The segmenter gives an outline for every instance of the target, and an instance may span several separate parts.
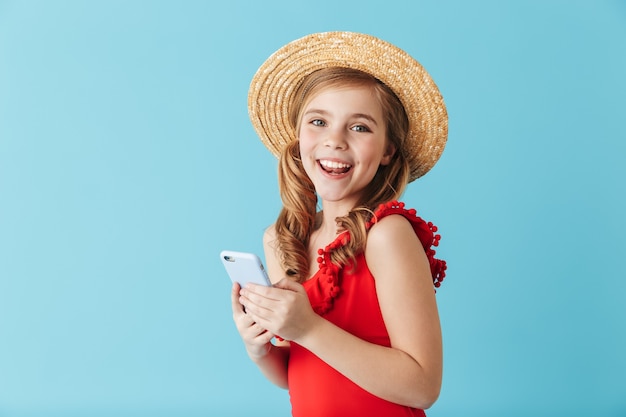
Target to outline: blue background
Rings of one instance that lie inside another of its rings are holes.
[[[445,344],[445,366],[443,392],[429,416],[626,416],[626,267],[626,190],[626,3],[622,1],[347,1],[323,0],[315,2],[273,1],[22,1],[0,0],[0,416],[264,416],[289,414],[288,394],[266,382],[248,359],[232,322],[229,301],[230,284],[217,255],[224,248],[262,253],[261,233],[274,219],[280,205],[276,183],[276,162],[256,137],[247,116],[247,88],[256,68],[279,46],[314,31],[346,30],[370,33],[400,46],[421,61],[437,82],[445,98],[450,118],[449,142],[438,166],[408,189],[403,200],[438,225],[443,236],[438,254],[449,261],[448,276],[438,294]]]

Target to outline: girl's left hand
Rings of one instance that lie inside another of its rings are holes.
[[[313,311],[304,287],[300,284],[285,278],[271,287],[267,287],[251,284],[242,289],[240,293],[240,301],[245,307],[247,313],[262,327],[288,341],[296,341],[307,333],[312,327],[319,316]]]

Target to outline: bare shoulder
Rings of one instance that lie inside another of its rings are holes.
[[[263,239],[264,244],[272,242],[276,240],[276,234],[275,225],[273,224],[266,228],[264,232]]]
[[[426,271],[428,263],[424,250],[409,220],[398,214],[393,214],[385,217],[372,226],[368,234],[365,252],[366,260],[372,272],[378,272],[380,276],[387,276],[382,272],[401,269],[405,274],[410,271]]]
[[[270,225],[265,231],[263,237],[263,244],[266,263],[266,268],[271,282],[275,283],[281,280],[283,276],[280,260],[280,252],[277,245],[275,225]]]
[[[419,240],[409,220],[403,216],[398,214],[395,214],[384,217],[372,226],[368,234],[367,243],[367,247],[377,250],[382,250],[389,246],[393,247],[410,245],[414,244],[421,247]]]

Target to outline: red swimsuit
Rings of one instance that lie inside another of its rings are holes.
[[[390,347],[390,341],[378,303],[374,278],[368,268],[363,254],[356,256],[356,268],[340,269],[331,263],[329,251],[343,244],[346,235],[342,234],[324,250],[320,249],[319,270],[312,278],[303,283],[315,311],[331,322],[361,339],[380,345]],[[292,416],[297,417],[305,417],[396,416],[424,416],[424,411],[389,402],[367,392],[336,371],[309,351],[295,343],[291,342],[288,372],[289,390],[292,407]],[[430,262],[435,288],[439,286],[445,275],[446,265],[444,261],[434,258],[435,252],[432,247],[438,245],[439,235],[435,234],[436,227],[416,216],[415,210],[407,210],[402,203],[393,202],[380,206],[375,212],[374,218],[379,220],[387,215],[396,214],[402,215],[410,221],[424,248]],[[367,225],[368,229],[374,224],[373,220]]]

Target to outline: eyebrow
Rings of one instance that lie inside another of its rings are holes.
[[[352,118],[360,118],[365,119],[369,121],[375,125],[378,126],[377,122],[373,117],[368,114],[362,113],[355,113],[349,116]],[[307,116],[313,114],[319,114],[325,116],[329,114],[327,111],[319,109],[310,109],[304,113],[303,116]]]

